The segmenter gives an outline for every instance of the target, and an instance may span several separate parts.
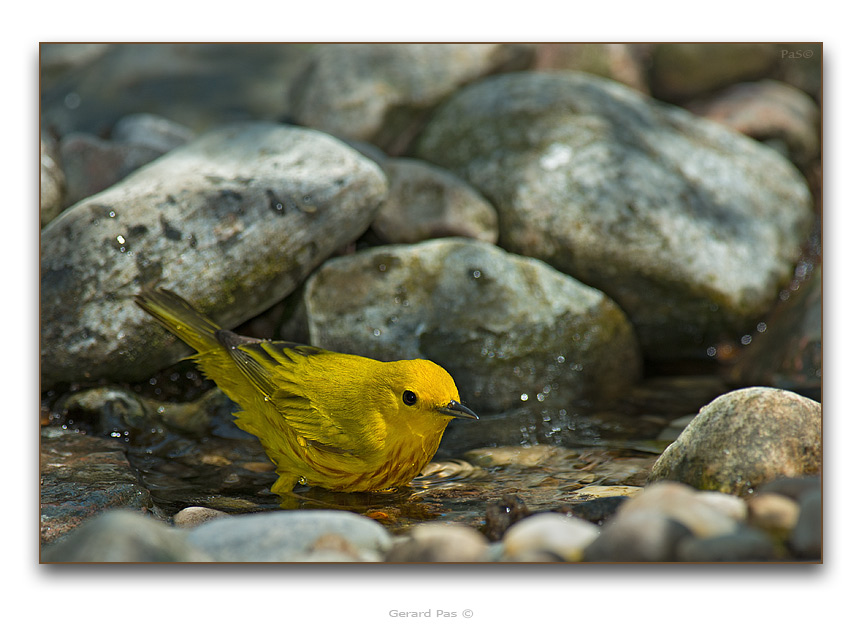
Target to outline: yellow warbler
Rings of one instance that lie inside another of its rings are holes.
[[[461,403],[453,378],[441,367],[425,359],[384,362],[288,342],[254,339],[223,329],[171,291],[146,289],[134,299],[138,305],[197,352],[193,357],[199,368],[242,408],[235,422],[239,427],[259,438],[279,477],[270,489],[279,495],[291,492],[297,482],[339,491],[376,491],[407,484],[418,475],[436,451],[447,423],[454,417],[479,418]]]

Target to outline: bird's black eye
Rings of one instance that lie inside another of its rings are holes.
[[[417,397],[415,393],[409,390],[405,390],[402,396],[402,399],[405,404],[406,405],[410,406],[414,405],[417,401]]]

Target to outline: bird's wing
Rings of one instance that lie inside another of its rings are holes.
[[[226,331],[220,331],[223,335],[218,338],[228,350],[234,362],[245,377],[271,402],[294,432],[320,451],[366,457],[380,446],[368,429],[336,411],[329,410],[327,403],[320,401],[321,382],[325,385],[328,381],[312,380],[308,378],[320,378],[312,371],[320,368],[308,368],[308,359],[328,355],[336,358],[341,356],[318,348],[285,342],[277,342],[250,340]]]

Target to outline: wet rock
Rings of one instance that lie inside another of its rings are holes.
[[[171,528],[165,524],[145,515],[128,511],[111,511],[99,516],[76,530],[61,542],[43,551],[42,562],[155,562],[211,561],[208,556],[187,543],[187,535],[185,531]]]
[[[772,76],[777,79],[804,91],[819,102],[823,95],[823,43],[798,43],[783,47],[780,53],[781,61]]]
[[[469,237],[495,244],[498,238],[497,215],[493,207],[476,191],[460,179],[443,169],[414,159],[389,159],[383,167],[389,179],[390,191],[371,225],[373,230],[385,243],[414,243],[428,239],[455,236]]]
[[[691,536],[691,531],[684,525],[658,511],[640,510],[625,516],[618,514],[605,523],[598,538],[585,548],[582,561],[640,562],[666,562],[675,560],[677,544],[685,537]]]
[[[128,463],[122,445],[114,441],[98,438],[55,427],[46,427],[41,430],[40,457],[40,538],[44,545],[54,542],[85,521],[108,509],[120,508],[143,510],[152,507],[150,495]]]
[[[612,485],[608,486],[602,485],[591,485],[572,492],[573,495],[581,497],[603,498],[616,497],[629,497],[637,495],[643,491],[643,487],[627,485]]]
[[[525,72],[489,78],[460,90],[437,110],[418,141],[417,156],[452,170],[480,191],[498,210],[501,246],[513,252],[538,258],[609,295],[630,317],[646,355],[652,359],[705,358],[710,345],[722,337],[738,337],[761,320],[792,273],[812,223],[812,201],[804,179],[794,167],[773,150],[718,125],[647,98],[617,83],[575,72]]]
[[[177,512],[173,517],[173,523],[175,527],[182,528],[190,528],[195,527],[215,518],[228,517],[227,513],[218,510],[205,507],[195,506],[187,507]]]
[[[164,118],[148,114],[138,114],[124,117],[118,121],[114,128],[110,139],[104,139],[85,133],[75,132],[63,137],[60,143],[60,153],[67,182],[67,190],[64,206],[70,206],[113,185],[135,170],[191,140],[193,136],[192,130]]]
[[[785,537],[795,528],[799,518],[800,509],[799,504],[790,498],[776,493],[758,493],[748,501],[748,520],[750,525],[781,537]]]
[[[659,458],[650,472],[649,481],[672,480],[684,482],[699,489],[720,491],[739,495],[749,493],[758,485],[781,476],[798,476],[819,473],[821,465],[821,404],[790,392],[776,389],[753,387],[724,394],[706,406]]]
[[[84,67],[94,62],[111,48],[110,44],[86,44],[82,43],[66,44],[44,44],[40,45],[39,61],[41,78],[50,82],[58,76],[66,75],[72,70]]]
[[[387,562],[474,562],[487,560],[488,542],[482,534],[469,526],[439,522],[431,522],[414,526],[405,538],[396,542],[386,556]]]
[[[503,537],[504,559],[513,561],[524,560],[530,555],[546,553],[557,555],[562,561],[581,561],[584,549],[599,536],[599,527],[589,522],[556,513],[543,513],[533,515],[519,522],[508,529]]]
[[[326,262],[307,282],[303,297],[311,343],[331,350],[360,354],[383,360],[427,358],[445,367],[457,382],[464,403],[480,413],[500,411],[526,403],[565,402],[575,399],[614,397],[640,376],[640,362],[634,335],[620,308],[597,291],[584,286],[538,261],[507,253],[487,243],[463,239],[440,239],[419,244],[383,246]]]
[[[823,514],[821,498],[821,492],[817,490],[808,490],[800,499],[799,505],[800,509],[798,521],[789,538],[789,544],[794,554],[801,559],[822,561],[822,518]]]
[[[64,209],[65,177],[60,162],[56,143],[50,136],[43,132],[40,137],[40,225],[44,226],[56,217]]]
[[[799,264],[796,278],[779,295],[779,301],[773,311],[748,335],[751,341],[741,352],[729,372],[729,377],[736,387],[757,386],[768,386],[789,390],[814,399],[820,398],[822,393],[822,374],[823,352],[822,348],[823,306],[822,268],[806,261]]]
[[[624,502],[628,501],[630,497],[626,495],[613,495],[611,496],[599,497],[580,502],[567,503],[555,511],[556,512],[575,517],[597,525],[601,525],[609,518],[616,513],[619,508]]]
[[[73,206],[43,230],[41,238],[41,371],[43,388],[60,382],[90,379],[132,380],[144,378],[189,351],[134,305],[132,299],[142,286],[156,284],[175,290],[228,328],[267,309],[292,291],[309,272],[333,252],[365,231],[386,192],[386,180],[379,168],[339,142],[318,132],[267,123],[244,123],[213,130],[140,169],[116,185]]]
[[[821,491],[821,478],[818,476],[806,476],[802,477],[781,477],[763,484],[758,487],[757,494],[769,494],[773,493],[785,496],[797,502],[810,491]]]
[[[130,431],[148,429],[154,422],[152,415],[142,400],[132,392],[118,387],[98,387],[72,393],[60,399],[54,406],[54,411],[64,422],[73,424],[78,427],[85,426],[88,432],[105,437],[128,438]]]
[[[806,166],[820,154],[820,112],[816,103],[808,94],[787,84],[768,79],[761,81],[734,85],[707,99],[690,103],[685,107],[694,113],[723,124],[772,147],[801,168]]]
[[[164,154],[194,139],[195,134],[190,128],[160,116],[145,113],[126,115],[116,123],[112,130],[111,136],[112,140],[119,143],[147,147],[160,154]]]
[[[350,512],[349,511],[281,511],[232,516],[209,521],[191,530],[189,536],[190,544],[212,556],[214,560],[228,562],[285,562],[303,560],[315,549],[315,544],[325,536],[337,535],[349,543],[356,552],[356,560],[367,561],[379,561],[391,546],[391,538],[382,525],[365,517]],[[333,540],[330,536],[326,541],[331,546]]]
[[[499,541],[509,527],[530,515],[530,510],[521,498],[513,494],[506,494],[499,500],[495,502],[489,502],[486,507],[485,525],[484,529],[486,537],[491,541]]]
[[[766,533],[752,528],[741,527],[737,530],[728,534],[704,538],[694,537],[687,537],[682,539],[677,548],[677,557],[679,561],[698,562],[754,562],[772,561],[780,556],[772,540]]]
[[[43,44],[40,49],[42,59],[51,58],[52,72],[43,74],[41,89],[41,111],[43,123],[62,136],[75,131],[105,136],[119,119],[127,115],[145,112],[158,115],[184,125],[198,132],[223,124],[246,120],[278,120],[285,116],[285,88],[302,70],[305,57],[314,46],[306,44],[176,44],[111,44],[99,50],[86,51],[85,44]]]
[[[532,50],[530,46],[515,44],[326,44],[316,47],[310,55],[302,75],[290,85],[289,112],[300,124],[326,131],[340,137],[369,141],[395,154],[406,148],[424,114],[450,94],[459,86],[485,75],[504,70],[525,69],[531,60]]]
[[[751,43],[731,43],[725,44],[703,43],[667,43],[655,46],[651,60],[651,88],[656,97],[673,101],[678,101],[693,97],[739,82],[766,77],[780,62],[780,49],[777,44]]]
[[[557,69],[581,71],[610,79],[647,94],[648,90],[646,68],[646,60],[650,46],[641,44],[599,43],[584,43],[578,44],[560,43],[537,45],[534,69],[541,70]]]
[[[60,152],[67,183],[66,206],[70,206],[111,186],[142,166],[154,160],[162,154],[150,147],[131,144],[122,144],[83,133],[72,133],[62,138],[60,145]]]

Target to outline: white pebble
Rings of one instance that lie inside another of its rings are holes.
[[[558,513],[541,513],[528,517],[509,528],[503,536],[503,555],[506,560],[519,560],[522,555],[533,553],[550,553],[558,555],[566,561],[579,561],[585,547],[594,541],[599,534],[599,529],[596,525],[577,518],[568,517]]]

